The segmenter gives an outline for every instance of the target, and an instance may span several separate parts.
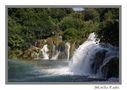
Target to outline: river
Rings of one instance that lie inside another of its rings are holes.
[[[32,61],[16,60],[9,60],[8,63],[8,82],[92,82],[105,81],[105,79],[101,79],[92,77],[77,75],[75,75],[71,72],[70,72],[68,67],[69,61],[61,60],[46,60]]]

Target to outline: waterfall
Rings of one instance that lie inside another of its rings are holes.
[[[53,60],[57,60],[60,53],[60,51],[59,51],[55,54],[57,55],[55,55],[50,59]]]
[[[95,34],[93,33],[91,33],[88,38],[88,40],[81,45],[79,47],[74,53],[73,57],[72,58],[70,66],[70,70],[75,74],[82,75],[89,75],[91,73],[90,66],[91,60],[95,59],[93,58],[96,52],[101,49],[99,45],[96,43]]]
[[[107,44],[101,45],[97,39],[95,34],[93,33],[91,33],[88,38],[87,41],[86,41],[81,45],[79,47],[74,53],[73,58],[72,56],[71,61],[69,65],[70,69],[70,73],[71,72],[75,75],[80,75],[91,76],[93,75],[98,76],[96,75],[101,74],[103,75],[98,75],[103,77],[104,76],[104,72],[101,71],[105,71],[105,73],[107,73],[107,76],[105,77],[110,76],[108,77],[114,76],[118,76],[115,74],[118,74],[117,71],[113,73],[111,73],[109,67],[111,68],[115,68],[113,66],[117,67],[114,63],[115,61],[115,63],[119,60],[115,58],[119,58],[118,57],[119,55],[119,50],[115,47],[111,46],[113,45]],[[114,58],[110,58],[113,57],[114,57]],[[106,65],[109,64],[111,65]],[[111,61],[113,62],[110,62]]]
[[[56,50],[55,51],[56,48],[56,47],[53,43],[52,50],[52,58],[55,54],[55,52]]]
[[[69,60],[70,54],[70,43],[68,41],[65,45],[67,46],[67,60]]]
[[[48,48],[48,45],[46,45],[48,44],[44,45],[42,49],[41,50],[41,51],[43,55],[43,59],[48,60],[46,59],[50,59],[49,58],[48,50],[49,52]]]

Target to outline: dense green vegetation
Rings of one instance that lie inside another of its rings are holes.
[[[75,42],[78,44],[80,44],[84,42],[87,38],[90,32],[95,32],[98,34],[98,38],[100,38],[100,41],[105,43],[109,43],[115,46],[119,46],[119,9],[117,8],[86,8],[82,11],[75,11],[71,8],[8,8],[8,40],[9,58],[19,57],[17,56],[21,54],[22,53],[24,53],[24,51],[33,45],[34,45],[37,40],[46,39],[52,37],[61,36],[63,41]]]

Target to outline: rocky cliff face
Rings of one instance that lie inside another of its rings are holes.
[[[19,56],[24,59],[35,60],[44,59],[45,55],[47,55],[49,59],[55,60],[56,59],[70,59],[72,56],[74,52],[76,47],[75,42],[73,43],[63,41],[61,37],[59,36],[53,36],[55,37],[51,37],[46,39],[37,40],[34,45],[27,49],[28,50],[23,51],[22,55]],[[47,52],[46,50],[47,48]]]

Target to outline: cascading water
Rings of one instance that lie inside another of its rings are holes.
[[[42,49],[41,50],[41,51],[43,55],[43,59],[48,60],[46,59],[50,59],[49,58],[48,50],[49,52],[47,44],[45,45],[44,45]]]
[[[57,55],[55,55],[50,59],[53,60],[57,60],[60,53],[60,51],[59,51],[55,54]]]
[[[105,72],[105,73],[109,73],[110,71],[111,70],[107,70],[109,66],[112,68],[113,68],[112,63],[113,63],[115,62],[110,63],[112,65],[104,65],[111,61],[115,59],[111,59],[113,58],[111,57],[116,58],[118,59],[116,60],[115,58],[116,61],[114,62],[118,61],[119,59],[118,60],[119,55],[119,51],[116,47],[115,49],[112,45],[106,44],[102,45],[99,43],[99,39],[97,42],[96,35],[93,33],[91,33],[88,38],[86,42],[85,42],[81,45],[79,47],[74,53],[73,57],[72,58],[69,66],[70,68],[70,72],[71,72],[75,75],[80,75],[91,76],[93,75],[97,77],[98,76],[102,76],[103,78],[103,75],[98,75],[103,73],[102,71],[104,70]],[[114,74],[119,74],[115,72],[114,73],[106,74],[110,76],[110,77],[116,75]],[[102,70],[103,66],[105,66],[104,69],[103,69]],[[116,66],[115,64],[116,68],[118,65]]]
[[[69,60],[70,56],[70,43],[68,41],[65,45],[67,46],[67,60]]]
[[[97,51],[101,49],[99,45],[96,43],[95,34],[93,33],[91,33],[90,36],[89,36],[87,41],[85,42],[80,46],[79,47],[74,54],[72,58],[72,60],[70,64],[70,69],[74,74],[81,75],[89,75],[91,73],[90,66],[91,60],[94,59],[94,55],[95,55]]]

